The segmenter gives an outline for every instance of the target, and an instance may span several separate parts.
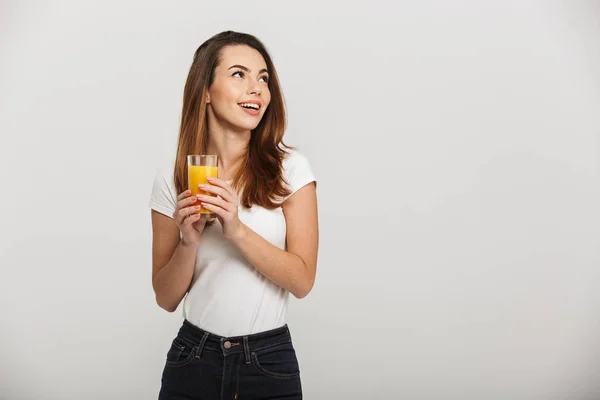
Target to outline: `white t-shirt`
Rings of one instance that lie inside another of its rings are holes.
[[[194,272],[190,289],[184,300],[182,316],[195,325],[212,333],[227,337],[251,334],[280,327],[285,324],[289,297],[289,293],[269,280],[251,265],[236,246],[223,236],[221,223],[217,219],[213,225],[205,227],[198,247]],[[255,205],[249,210],[238,203],[238,213],[240,221],[272,244],[286,251],[286,221],[281,207],[271,210]],[[173,181],[173,166],[159,170],[154,180],[149,207],[160,213],[172,218],[176,205],[177,194]],[[304,186],[316,180],[307,158],[296,150],[288,150],[288,154],[282,163],[284,176],[288,183],[292,194]]]

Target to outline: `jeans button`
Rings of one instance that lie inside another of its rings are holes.
[[[231,344],[230,341],[226,341],[225,343],[224,341],[224,345],[225,349],[229,349],[231,348]]]

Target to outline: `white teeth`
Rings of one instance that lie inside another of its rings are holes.
[[[257,110],[259,109],[259,105],[251,103],[241,103],[240,106],[247,108],[251,108]]]

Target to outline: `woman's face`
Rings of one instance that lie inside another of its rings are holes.
[[[269,77],[265,61],[258,51],[246,45],[237,45],[235,46],[228,46],[222,49],[220,64],[216,68],[214,74],[214,80],[208,91],[208,101],[209,115],[213,114],[217,123],[226,128],[237,130],[251,130],[256,128],[264,114],[271,99],[268,83]]]

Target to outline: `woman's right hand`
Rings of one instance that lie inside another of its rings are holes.
[[[185,245],[190,245],[196,247],[199,245],[201,233],[205,227],[206,219],[200,218],[203,216],[197,212],[200,210],[200,203],[196,196],[192,196],[190,190],[186,190],[179,195],[177,199],[177,206],[175,211],[173,217],[182,235],[181,241]]]

